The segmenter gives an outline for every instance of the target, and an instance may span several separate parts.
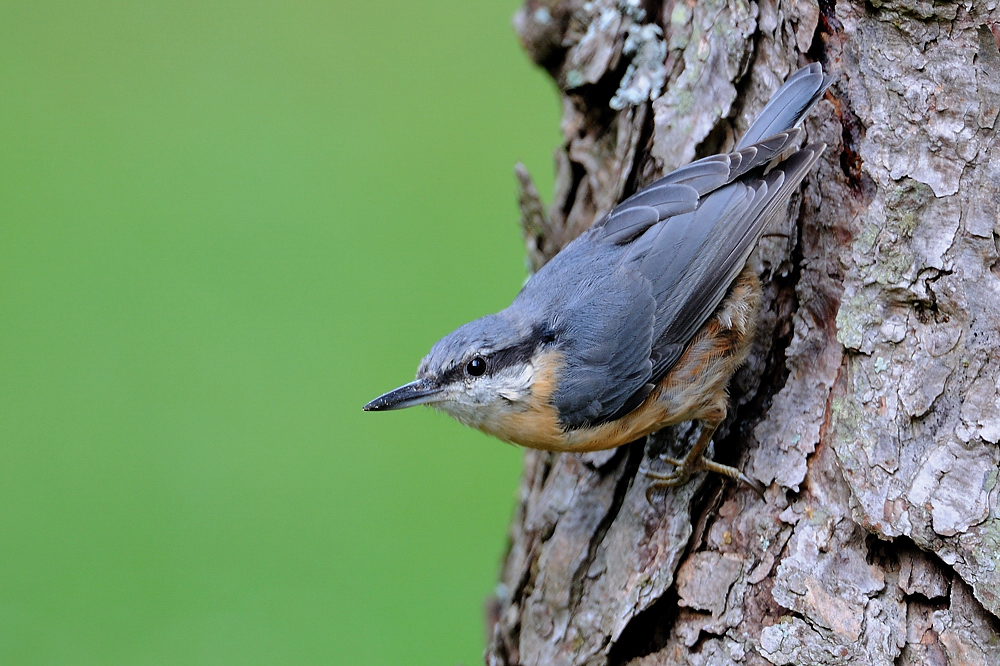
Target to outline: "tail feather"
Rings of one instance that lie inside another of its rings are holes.
[[[771,99],[737,144],[734,151],[738,151],[757,143],[773,135],[795,127],[822,96],[833,81],[832,77],[824,76],[821,66],[816,62],[793,73]]]

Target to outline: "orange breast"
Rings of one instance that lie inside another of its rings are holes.
[[[618,421],[591,428],[565,430],[560,426],[557,411],[551,402],[563,363],[562,353],[551,351],[539,356],[534,363],[534,377],[531,397],[520,411],[509,413],[494,422],[482,424],[484,431],[505,441],[536,449],[559,451],[590,451],[613,448],[635,440],[664,425],[665,410],[656,397],[659,392],[655,389],[641,406]]]
[[[727,386],[732,375],[745,359],[752,341],[760,298],[760,287],[756,277],[750,270],[744,269],[731,288],[727,297],[709,320],[696,334],[677,363],[640,406],[619,420],[590,428],[564,430],[559,426],[558,413],[551,403],[563,364],[562,354],[554,351],[541,355],[534,364],[535,377],[532,386],[532,396],[523,410],[506,416],[503,420],[482,429],[505,441],[536,449],[584,452],[614,448],[634,441],[666,426],[697,419],[718,423],[725,418],[728,403]]]
[[[562,353],[553,350],[539,355],[533,362],[534,376],[532,382],[530,399],[523,404],[518,405],[519,409],[505,414],[503,417],[481,425],[482,430],[502,440],[530,448],[549,450],[561,450],[560,443],[564,435],[558,421],[558,413],[550,401],[554,393],[559,372],[563,366]]]

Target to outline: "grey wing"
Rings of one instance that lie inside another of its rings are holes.
[[[602,423],[633,410],[651,389],[653,328],[656,305],[649,282],[636,272],[604,263],[591,264],[595,270],[574,284],[568,297],[558,310],[560,315],[552,324],[563,340],[564,364],[553,400],[563,426],[573,428]]]
[[[781,208],[826,147],[820,143],[807,146],[764,174],[768,165],[792,147],[803,133],[796,125],[831,83],[816,64],[794,73],[772,99],[732,153],[707,157],[673,171],[620,204],[542,270],[557,271],[570,264],[569,256],[595,250],[595,245],[614,246],[625,257],[616,271],[582,280],[568,274],[565,279],[579,284],[570,303],[563,309],[574,365],[565,367],[554,400],[564,426],[577,427],[614,420],[635,408],[679,357],[691,338],[721,302],[767,224]],[[596,259],[589,266],[608,265]]]
[[[604,233],[590,234],[568,247],[542,270],[569,289],[569,297],[557,308],[560,315],[551,325],[563,335],[566,362],[553,401],[564,427],[575,428],[616,420],[636,407],[680,356],[689,341],[722,300],[765,228],[818,158],[825,146],[816,143],[800,150],[764,176],[731,182],[701,198],[693,210],[656,221],[656,198],[648,196],[621,212],[615,211],[605,223],[617,225]],[[524,294],[533,300],[530,281]],[[589,271],[580,278],[581,265]],[[629,212],[648,208],[654,212]]]
[[[754,169],[766,165],[794,144],[802,134],[801,129],[794,128],[770,137],[765,141],[732,153],[716,155],[702,159],[675,170],[619,204],[589,232],[592,239],[609,243],[628,244],[642,236],[660,222],[676,227],[689,225],[683,215],[694,213],[704,202],[703,197],[734,181]]]
[[[811,144],[798,151],[764,175],[736,180],[707,195],[695,211],[677,216],[649,231],[630,246],[629,259],[642,275],[650,280],[657,305],[654,328],[652,381],[657,381],[677,360],[689,341],[717,307],[738,275],[767,225],[782,208],[826,147],[822,144]]]
[[[691,337],[719,303],[741,269],[765,227],[818,158],[824,147],[816,143],[796,153],[762,176],[763,169],[800,139],[803,130],[792,128],[734,153],[708,157],[676,170],[620,204],[591,231],[590,239],[628,246],[629,253],[642,275],[653,282],[653,294],[657,302],[653,379],[657,379],[675,362]],[[696,290],[689,294],[685,290],[696,286]]]

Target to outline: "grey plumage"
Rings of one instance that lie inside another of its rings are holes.
[[[634,409],[677,361],[691,339],[720,304],[771,219],[781,210],[824,149],[823,144],[810,144],[781,160],[799,141],[803,132],[796,126],[831,83],[816,64],[795,72],[767,105],[731,154],[711,156],[673,171],[626,200],[558,254],[531,279],[507,309],[464,326],[437,343],[421,365],[420,375],[450,367],[459,372],[470,348],[487,355],[516,343],[537,352],[548,346],[561,352],[564,363],[553,400],[563,428],[573,429],[613,421]]]
[[[822,96],[833,81],[831,77],[825,77],[818,62],[800,69],[792,74],[768,103],[745,134],[736,145],[735,150],[739,151],[772,135],[798,125],[801,120]]]

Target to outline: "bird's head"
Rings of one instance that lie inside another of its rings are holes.
[[[428,404],[447,413],[464,424],[489,431],[493,421],[515,411],[522,411],[528,406],[537,370],[535,362],[540,353],[556,339],[550,332],[536,328],[523,330],[515,326],[502,314],[487,316],[464,325],[437,342],[420,364],[416,380],[376,398],[363,407],[365,411],[384,411]]]

